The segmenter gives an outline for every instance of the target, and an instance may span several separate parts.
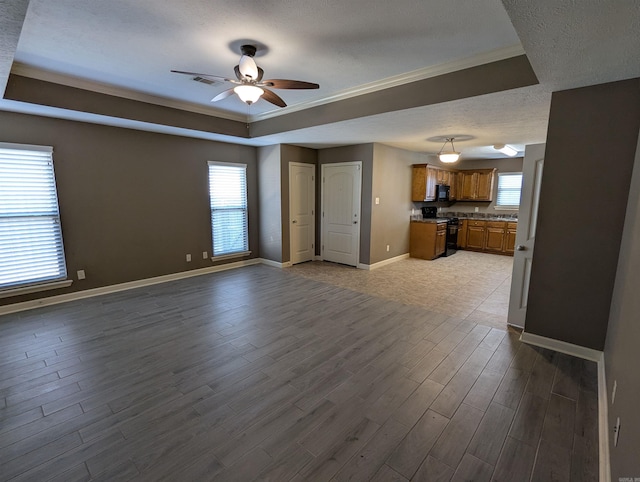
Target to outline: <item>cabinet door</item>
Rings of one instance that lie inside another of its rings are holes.
[[[444,253],[446,248],[446,229],[442,230],[438,230],[436,236],[436,248],[435,255],[438,256]]]
[[[437,176],[438,170],[431,167],[427,167],[426,184],[426,194],[424,200],[427,201],[434,201],[436,198],[435,187],[437,183]]]
[[[477,180],[478,174],[475,172],[464,172],[459,174],[461,174],[461,190],[459,199],[466,200],[472,200],[476,198],[477,184]]]
[[[461,220],[459,227],[458,233],[457,244],[459,248],[466,248],[467,232],[467,227],[468,223],[466,219],[465,220]]]
[[[468,248],[481,250],[484,249],[485,227],[483,226],[475,226],[469,225],[467,228],[467,236],[466,247]]]
[[[476,195],[475,199],[480,200],[487,201],[491,201],[493,197],[493,178],[494,176],[492,171],[488,172],[478,172],[477,174]]]
[[[443,169],[441,179],[441,183],[445,185],[450,186],[450,172],[448,171],[444,171]]]
[[[426,182],[427,170],[426,166],[413,166],[412,173],[412,201],[417,202],[424,201],[426,193]]]
[[[485,246],[485,250],[491,252],[502,252],[503,250],[505,238],[505,229],[496,227],[487,227],[486,230]]]
[[[437,256],[436,251],[437,238],[436,233],[436,223],[412,222],[410,224],[410,256],[412,257],[431,260]]]
[[[508,223],[506,232],[505,236],[505,240],[504,251],[505,253],[513,255],[515,248],[515,243],[517,228],[517,223]]]
[[[457,173],[453,172],[450,172],[449,183],[450,181],[450,188],[449,199],[453,201],[457,199],[458,184],[457,179]]]

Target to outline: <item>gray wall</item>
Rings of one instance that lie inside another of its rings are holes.
[[[54,161],[66,258],[69,276],[74,278],[77,270],[84,269],[88,278],[74,282],[71,287],[37,294],[1,299],[0,304],[6,304],[211,266],[210,259],[202,260],[203,250],[211,256],[212,244],[210,221],[207,160],[248,163],[249,240],[252,257],[258,257],[258,222],[256,148],[64,120],[4,112],[0,112],[0,131],[4,142],[54,146]],[[192,263],[185,262],[186,253],[192,254]]]
[[[599,350],[604,348],[605,339],[631,177],[640,125],[640,79],[624,81],[553,93],[545,155],[545,165],[541,188],[538,224],[525,328],[527,332]]]
[[[621,428],[618,446],[613,448],[613,437],[609,436],[612,473],[611,481],[616,481],[623,477],[640,476],[640,459],[638,453],[640,445],[640,416],[637,409],[640,390],[640,378],[636,370],[640,365],[640,322],[640,298],[637,291],[640,286],[640,141],[637,148],[624,229],[612,302],[605,348],[605,363],[607,387],[609,403],[614,381],[617,381],[616,402],[608,407],[609,427],[613,427],[618,416],[621,420]]]
[[[281,179],[281,145],[275,145],[258,148],[258,187],[260,228],[259,233],[259,249],[262,258],[282,263],[282,247],[283,243],[282,232],[282,205],[281,194],[282,190]]]
[[[424,155],[414,152],[374,143],[373,156],[372,190],[371,209],[370,264],[386,260],[409,252],[409,221],[412,209],[414,205],[411,200],[412,164],[423,163]],[[379,198],[381,204],[375,205],[375,198]],[[385,251],[388,244],[390,248],[389,252]]]
[[[373,144],[358,145],[324,149],[318,151],[318,173],[316,187],[317,211],[320,215],[316,217],[316,243],[317,249],[316,254],[320,254],[321,242],[321,165],[331,163],[362,161],[361,219],[360,244],[359,262],[363,264],[370,264],[371,224],[371,213],[373,162]]]

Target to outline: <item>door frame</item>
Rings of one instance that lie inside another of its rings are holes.
[[[292,167],[296,166],[299,167],[312,167],[313,169],[312,195],[313,199],[312,207],[311,234],[313,254],[311,260],[316,258],[315,251],[316,253],[316,242],[315,238],[316,234],[316,217],[315,213],[316,209],[316,185],[315,178],[317,175],[317,166],[311,163],[307,163],[290,161],[288,168],[289,181],[288,184],[289,194],[288,207],[289,211],[288,214],[289,236],[289,259],[291,264],[293,264],[293,250],[291,230],[292,212],[292,183],[291,181]]]
[[[356,249],[356,262],[355,267],[359,269],[361,265],[359,256],[360,252],[360,246],[362,223],[361,209],[362,201],[362,161],[349,161],[347,162],[327,163],[321,164],[321,176],[320,180],[321,184],[321,201],[320,205],[321,211],[321,217],[320,260],[324,260],[324,241],[326,237],[326,229],[324,213],[325,209],[325,167],[335,167],[340,166],[355,165],[358,167],[360,186],[360,193],[357,204],[357,213],[358,223]]]

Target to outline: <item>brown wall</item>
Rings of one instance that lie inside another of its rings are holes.
[[[380,144],[374,144],[372,189],[371,208],[370,260],[369,265],[404,254],[409,253],[409,231],[411,210],[414,205],[411,201],[411,192],[412,164],[418,164],[424,162],[424,155],[419,153],[396,148]],[[375,198],[379,198],[380,203],[376,205]],[[389,252],[385,251],[388,244]]]
[[[0,137],[5,142],[54,146],[54,159],[64,243],[69,277],[75,279],[77,269],[85,269],[87,278],[68,288],[0,300],[1,305],[11,303],[211,266],[210,259],[202,260],[203,250],[211,256],[212,246],[209,205],[207,160],[248,163],[249,239],[252,257],[258,257],[258,222],[256,148],[70,121],[0,111]],[[192,263],[185,262],[186,253],[192,254]]]
[[[630,80],[553,93],[542,183],[535,251],[533,261],[525,329],[532,333],[599,350],[603,350],[633,164],[640,125],[640,79]]]
[[[623,477],[640,476],[640,459],[638,455],[640,444],[640,416],[637,409],[640,390],[640,378],[637,372],[640,361],[638,346],[640,346],[640,298],[637,291],[640,286],[640,141],[636,149],[635,162],[619,259],[605,348],[605,363],[608,399],[610,404],[614,380],[617,383],[615,402],[608,407],[609,427],[613,427],[618,416],[621,421],[621,429],[617,448],[613,446],[613,435],[610,431],[611,481],[617,481]]]
[[[321,164],[362,161],[361,219],[360,244],[359,262],[363,264],[370,264],[371,224],[371,209],[373,164],[373,144],[364,144],[351,146],[323,149],[318,151],[318,173],[316,187],[316,198],[317,212],[321,214]],[[316,217],[316,243],[317,249],[316,254],[320,254],[321,240],[321,215]]]
[[[282,222],[281,195],[282,191],[280,163],[281,145],[258,147],[258,183],[260,228],[259,233],[259,249],[262,258],[282,263]]]

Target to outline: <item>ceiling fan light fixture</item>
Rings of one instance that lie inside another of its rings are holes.
[[[508,156],[513,157],[517,155],[518,151],[514,148],[511,146],[503,144],[497,144],[493,146],[493,148],[499,151]]]
[[[242,76],[251,80],[256,80],[258,77],[258,68],[256,63],[252,57],[247,55],[242,55],[239,64],[239,69]]]
[[[260,97],[264,94],[264,90],[262,88],[252,85],[239,85],[233,89],[235,93],[239,96],[242,101],[250,105],[260,99]]]
[[[460,157],[461,153],[455,150],[453,143],[454,138],[446,138],[445,142],[438,154],[438,159],[439,157],[440,162],[447,163],[453,163],[458,161]],[[448,143],[452,144],[451,145],[451,150],[444,151],[444,149]]]

